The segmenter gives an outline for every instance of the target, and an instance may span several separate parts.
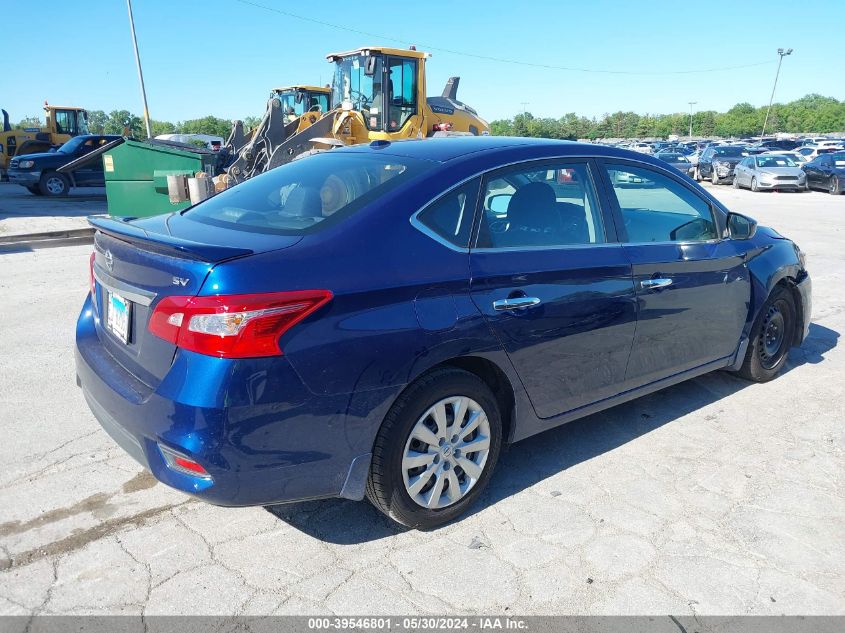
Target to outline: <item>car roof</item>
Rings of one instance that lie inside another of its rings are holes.
[[[79,138],[83,139],[92,138],[109,138],[113,139],[122,138],[121,135],[105,134],[86,134],[84,135],[78,135],[71,138]]]
[[[338,148],[333,152],[370,153],[380,152],[387,154],[437,162],[446,162],[472,155],[477,156],[483,154],[490,155],[518,149],[526,159],[530,159],[532,154],[541,159],[550,155],[561,156],[630,157],[634,154],[638,160],[644,160],[649,156],[605,145],[560,140],[522,137],[488,136],[459,136],[453,137],[426,139],[415,139],[390,142],[386,141],[374,141],[369,144]]]

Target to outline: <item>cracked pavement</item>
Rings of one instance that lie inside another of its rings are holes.
[[[87,287],[89,247],[69,247],[0,255],[0,425],[0,614],[410,614],[414,613],[764,615],[791,614],[845,614],[845,431],[845,352],[837,339],[845,326],[845,195],[755,193],[712,187],[727,204],[792,237],[806,251],[814,285],[814,322],[808,342],[791,352],[787,372],[771,383],[753,386],[725,373],[714,373],[550,431],[513,446],[504,453],[488,490],[467,518],[433,532],[407,531],[392,524],[367,503],[332,500],[263,508],[224,509],[210,506],[159,484],[110,440],[89,412],[73,379],[73,327]]]

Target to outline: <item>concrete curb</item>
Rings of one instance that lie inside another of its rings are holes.
[[[95,230],[91,227],[86,228],[63,230],[5,236],[0,236],[0,253],[24,251],[46,248],[93,243]]]

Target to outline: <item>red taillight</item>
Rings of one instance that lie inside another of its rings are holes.
[[[211,476],[203,466],[197,462],[166,447],[159,444],[160,451],[168,467],[173,470],[185,474],[210,480]]]
[[[94,265],[95,261],[96,251],[92,251],[89,260],[89,285],[90,293],[93,300],[95,297],[95,286]]]
[[[148,327],[151,333],[184,349],[203,354],[225,358],[243,358],[282,355],[277,339],[293,326],[331,300],[333,296],[329,290],[298,291],[244,295],[226,295],[203,297],[171,296],[163,298],[156,306],[150,318]]]

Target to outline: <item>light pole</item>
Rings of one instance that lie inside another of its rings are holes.
[[[520,103],[522,106],[522,112],[524,116],[526,113],[526,106],[530,104],[530,102],[520,102]]]
[[[690,109],[689,132],[690,141],[692,137],[693,115],[693,105],[697,104],[697,102],[693,101],[688,102]]]
[[[792,48],[787,49],[779,48],[777,51],[779,58],[777,69],[769,104],[767,110],[761,135],[761,140],[765,135],[765,131],[771,108],[775,92],[783,58],[788,55],[792,54],[793,50]]]
[[[152,138],[152,133],[150,119],[148,109],[143,76],[138,49],[133,16],[131,4],[131,0],[127,0],[127,4],[132,38],[139,80],[144,111],[144,117],[147,135],[148,138]]]

